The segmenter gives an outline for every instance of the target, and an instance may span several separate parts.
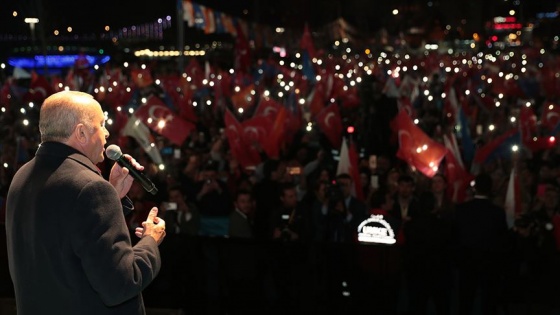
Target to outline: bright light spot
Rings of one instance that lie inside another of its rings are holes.
[[[512,116],[510,119],[510,120],[513,124],[516,120],[516,118]]]
[[[490,124],[488,128],[489,130],[490,131],[494,131],[495,129],[495,127],[492,123],[491,126]]]
[[[414,124],[418,124],[419,122],[419,120],[418,119],[414,119]]]
[[[555,141],[555,137],[553,136],[552,136],[549,138],[549,142],[552,143],[556,142]]]
[[[28,126],[29,125],[29,121],[26,119],[23,120],[23,125]]]
[[[394,9],[392,12],[393,15],[398,15],[399,11],[398,9]]]
[[[353,126],[348,126],[347,129],[347,133],[351,134],[354,133],[355,130]]]
[[[159,170],[161,171],[165,170],[165,165],[163,164],[159,164],[158,167]]]
[[[147,101],[147,98],[143,97],[141,100],[141,101],[144,105]]]
[[[513,152],[517,152],[519,149],[518,145],[513,145],[511,149],[512,149]]]
[[[165,127],[166,123],[166,121],[164,120],[160,120],[157,125],[159,129],[163,129]]]
[[[422,152],[422,148],[420,147],[419,146],[416,150],[417,153],[421,153]]]
[[[238,111],[239,114],[241,114],[245,111],[244,110],[243,108],[239,108]]]
[[[527,102],[526,105],[526,107],[531,107],[531,102]]]

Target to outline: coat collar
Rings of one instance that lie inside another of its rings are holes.
[[[100,169],[94,164],[84,155],[80,152],[74,148],[63,143],[59,142],[44,142],[40,144],[36,153],[36,156],[52,156],[60,158],[66,158],[71,159],[83,165],[98,174],[101,175]]]

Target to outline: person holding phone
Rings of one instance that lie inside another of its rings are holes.
[[[197,207],[192,203],[188,202],[186,197],[181,189],[181,185],[170,186],[168,190],[168,202],[164,202],[161,208],[165,211],[163,217],[166,223],[168,233],[181,234],[185,234],[193,236],[197,235],[200,227],[200,214]]]

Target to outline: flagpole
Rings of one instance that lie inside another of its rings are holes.
[[[180,54],[178,60],[178,69],[180,74],[183,73],[184,69],[184,26],[185,22],[183,19],[183,3],[182,5],[183,0],[177,0],[177,47]]]

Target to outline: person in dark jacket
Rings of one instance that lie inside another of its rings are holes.
[[[492,178],[487,174],[482,173],[475,178],[475,194],[473,199],[457,206],[454,222],[457,246],[457,259],[459,275],[460,305],[460,314],[471,314],[477,297],[475,293],[479,292],[480,302],[483,314],[496,314],[498,310],[500,272],[503,268],[503,258],[508,248],[508,231],[505,213],[504,209],[492,203],[490,198],[492,191]]]
[[[45,100],[41,108],[39,126],[42,142],[34,158],[19,169],[14,177],[7,196],[6,231],[10,273],[13,281],[18,314],[145,314],[141,293],[158,274],[161,264],[158,246],[165,236],[165,222],[157,217],[158,208],[152,208],[143,226],[136,229],[136,235],[142,238],[132,247],[123,209],[131,210],[131,201],[125,196],[134,181],[126,169],[116,164],[112,167],[108,182],[102,177],[96,165],[104,160],[103,151],[109,134],[104,125],[105,119],[101,106],[92,96],[81,92],[65,91],[54,94]],[[129,156],[125,155],[138,170],[144,169]]]

